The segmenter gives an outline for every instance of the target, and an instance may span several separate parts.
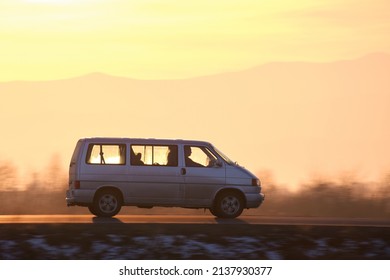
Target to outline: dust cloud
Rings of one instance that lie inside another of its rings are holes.
[[[298,191],[292,191],[288,186],[276,184],[268,171],[257,175],[262,179],[263,191],[266,195],[266,200],[260,208],[247,210],[243,213],[250,215],[273,216],[342,217],[357,218],[390,218],[390,173],[384,175],[380,182],[360,182],[352,176],[341,180],[314,179],[301,185]],[[11,162],[0,162],[0,215],[43,214],[90,214],[86,207],[67,207],[65,201],[65,195],[68,180],[67,171],[60,167],[57,156],[53,156],[44,171],[34,172],[25,181],[22,189],[17,167]],[[152,209],[142,209],[135,207],[124,207],[119,214],[192,214],[209,215],[209,211],[189,209],[156,207]]]

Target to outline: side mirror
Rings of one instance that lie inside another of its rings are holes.
[[[221,161],[219,160],[215,161],[215,162],[214,166],[217,167],[222,167],[223,165]]]

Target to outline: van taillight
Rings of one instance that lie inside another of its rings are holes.
[[[80,180],[79,182],[78,180],[74,182],[74,187],[75,189],[79,189],[80,187]]]

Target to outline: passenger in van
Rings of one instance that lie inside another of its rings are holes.
[[[131,165],[144,165],[144,162],[140,159],[142,158],[142,154],[140,153],[135,154],[132,148],[131,149]]]
[[[178,166],[178,159],[177,146],[169,146],[168,150],[167,161],[167,166]]]
[[[135,165],[144,165],[144,163],[141,159],[142,155],[141,153],[137,153],[135,156]]]
[[[205,167],[203,165],[192,160],[190,157],[192,153],[191,147],[189,146],[184,146],[185,159],[185,163],[187,167]]]

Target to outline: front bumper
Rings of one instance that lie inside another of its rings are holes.
[[[258,207],[264,202],[265,198],[265,194],[261,193],[256,193],[254,194],[246,194],[246,208],[256,208]]]

